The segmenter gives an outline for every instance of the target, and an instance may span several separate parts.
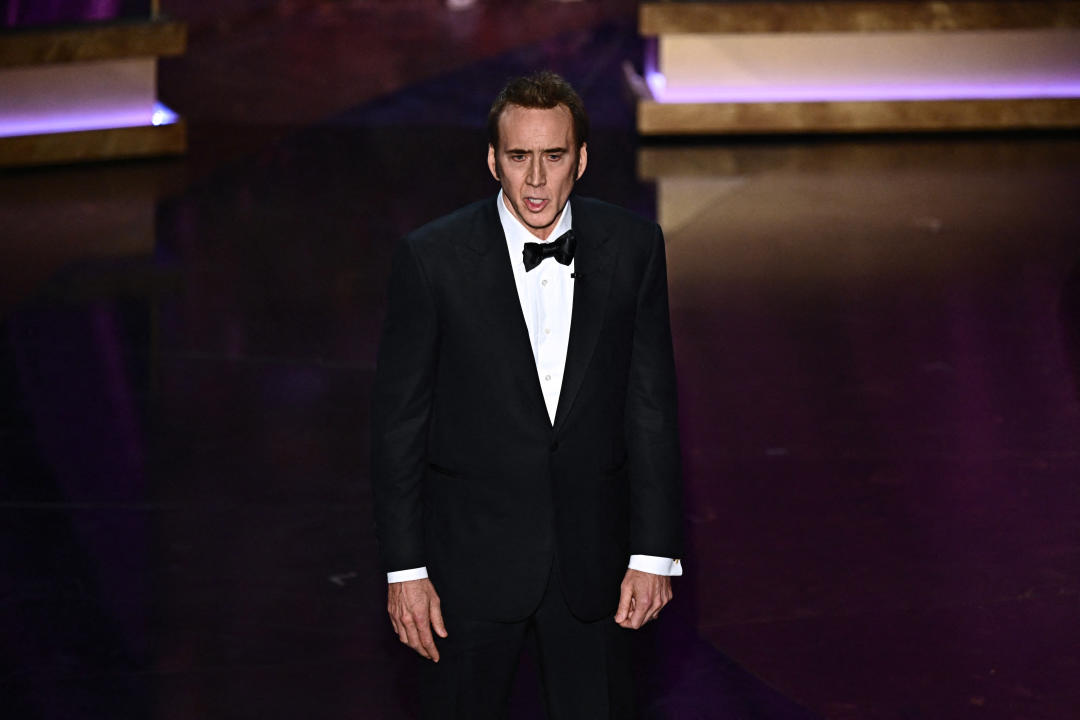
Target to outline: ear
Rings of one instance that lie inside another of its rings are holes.
[[[582,176],[587,166],[587,143],[583,143],[578,153],[578,163],[576,180]]]
[[[489,143],[488,150],[488,154],[487,159],[489,170],[494,178],[498,181],[500,181],[494,146]]]

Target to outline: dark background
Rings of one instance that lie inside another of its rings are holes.
[[[367,481],[367,402],[390,249],[401,233],[498,188],[485,169],[484,113],[507,76],[541,66],[561,71],[579,88],[594,118],[589,169],[579,190],[664,220],[668,244],[691,548],[672,608],[641,637],[639,663],[647,718],[803,718],[805,710],[829,718],[1074,718],[1080,708],[1080,606],[1080,211],[1075,201],[1080,141],[1071,133],[692,140],[644,144],[637,136],[619,65],[640,60],[633,1],[489,3],[457,13],[436,2],[164,1],[163,10],[190,23],[190,50],[160,67],[160,95],[189,122],[190,151],[186,158],[0,172],[0,690],[5,718],[409,718],[413,667],[385,620],[385,582],[374,553]],[[515,717],[539,717],[535,679],[522,672]]]

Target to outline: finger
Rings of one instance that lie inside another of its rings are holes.
[[[395,634],[397,630],[397,617],[394,613],[394,608],[388,603],[387,610],[387,615],[390,619],[390,623],[394,629]]]
[[[662,607],[655,598],[651,604],[650,604],[646,613],[645,619],[643,624],[647,623],[655,619],[659,614],[660,608]]]
[[[646,618],[650,611],[650,607],[651,599],[647,597],[635,597],[634,608],[630,617],[630,625],[635,629],[639,629],[644,623]]]
[[[622,627],[633,630],[631,618],[636,606],[636,602],[635,597],[631,596],[628,609],[621,624]]]
[[[647,615],[646,622],[650,622],[658,618],[662,609],[667,605],[671,598],[670,588],[661,586],[657,588],[654,595]]]
[[[425,656],[435,662],[439,662],[439,653],[434,641],[430,626],[426,621],[423,625],[419,626],[419,635],[421,644],[425,651]]]
[[[431,619],[431,623],[435,631],[440,637],[444,638],[448,637],[439,602],[437,600],[432,602],[430,610]]]
[[[621,590],[620,599],[615,617],[615,621],[624,627],[631,609],[632,593],[630,587],[624,585]]]
[[[406,616],[404,622],[407,635],[407,644],[418,653],[425,657],[429,657],[420,640],[420,635],[416,624],[411,616]]]

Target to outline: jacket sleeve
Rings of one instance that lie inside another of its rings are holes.
[[[389,284],[387,310],[378,355],[372,394],[371,428],[372,432],[372,476],[376,531],[381,558],[387,572],[425,566],[423,522],[424,509],[423,492],[428,427],[438,349],[438,319],[433,294],[410,242],[406,239],[399,243],[394,254]]]
[[[679,558],[683,551],[682,489],[677,414],[677,394],[670,324],[664,241],[662,231],[656,225],[638,294],[626,406],[626,423],[631,509],[630,552],[634,554]]]

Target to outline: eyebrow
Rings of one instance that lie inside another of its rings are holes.
[[[528,155],[531,151],[519,148],[517,149],[510,148],[510,149],[505,150],[505,154],[510,155]],[[568,148],[562,147],[556,148],[549,148],[540,151],[540,154],[566,153]]]

